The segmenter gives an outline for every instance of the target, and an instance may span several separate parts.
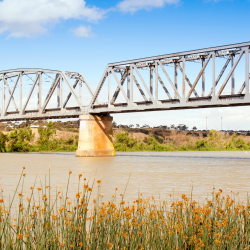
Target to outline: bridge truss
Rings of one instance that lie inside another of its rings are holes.
[[[82,101],[82,87],[85,86],[85,88],[91,97],[93,97],[93,91],[82,74],[74,72],[67,72],[54,70],[38,69],[17,69],[15,70],[0,71],[0,83],[2,95],[2,105],[0,111],[0,121],[31,120],[54,118],[68,118],[77,117],[81,114],[87,113],[89,101],[85,107]],[[75,106],[70,106],[68,105],[72,98],[73,96]],[[46,93],[45,98],[43,98],[42,93]],[[77,86],[79,91],[77,93],[76,91]],[[51,101],[53,105],[49,105]],[[24,99],[25,92],[26,94]]]
[[[109,64],[106,68],[90,104],[89,113],[95,114],[150,111],[163,110],[188,109],[235,106],[242,106],[250,104],[249,88],[249,52],[250,42],[210,48],[190,51],[121,62]],[[108,102],[99,104],[96,101],[106,84],[108,89],[106,92]],[[134,100],[134,94],[135,90],[140,93],[142,100],[138,101]],[[236,83],[235,78],[235,72],[239,66],[241,69],[238,73],[240,79]],[[123,97],[124,102],[116,102],[119,95]],[[111,82],[114,80],[117,87],[113,91]],[[160,98],[159,96],[164,93],[166,97]],[[172,78],[170,75],[170,70],[172,70]],[[192,76],[193,80],[190,80],[189,76]],[[197,69],[197,63],[200,68]]]
[[[41,69],[20,69],[0,71],[0,121],[30,120],[68,118],[78,117],[82,114],[102,114],[166,110],[203,108],[237,106],[243,106],[250,105],[249,84],[249,54],[250,42],[184,52],[108,64],[94,94],[84,76],[80,73]],[[89,94],[89,100],[85,95]],[[100,101],[104,97],[105,101]]]

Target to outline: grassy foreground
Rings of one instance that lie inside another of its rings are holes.
[[[22,193],[25,176],[24,168],[12,200],[7,204],[3,197],[0,201],[0,239],[1,249],[132,249],[249,249],[250,221],[249,222],[250,204],[244,205],[236,203],[231,196],[222,197],[222,190],[213,193],[210,200],[206,200],[205,204],[200,204],[183,194],[179,199],[174,199],[170,196],[169,200],[156,201],[153,197],[145,199],[141,196],[131,204],[125,202],[123,195],[119,196],[115,195],[107,202],[102,201],[103,196],[100,194],[101,180],[97,180],[98,190],[98,197],[90,201],[94,183],[89,186],[87,180],[81,181],[83,175],[79,175],[79,184],[73,201],[67,196],[71,172],[69,172],[68,186],[65,195],[56,191],[56,198],[52,199],[49,182],[43,187],[42,185],[30,187],[31,193],[29,197],[23,197]],[[15,196],[19,197],[18,213],[14,216],[12,213]],[[34,192],[38,192],[39,200]]]

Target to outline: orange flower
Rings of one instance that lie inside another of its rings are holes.
[[[39,192],[41,189],[41,188],[37,188]]]
[[[27,174],[23,174],[24,178],[26,175]]]
[[[25,166],[22,168],[25,169]]]
[[[73,174],[72,173],[72,171],[69,171],[69,175]]]
[[[79,174],[79,180],[82,176],[82,174]]]
[[[81,241],[79,244],[79,246],[82,246],[83,245]]]
[[[3,201],[3,199],[0,199],[0,203],[4,202]]]
[[[88,187],[88,185],[86,183],[84,186],[84,189],[87,189]]]
[[[18,234],[18,238],[21,239],[24,237],[20,234]]]
[[[73,203],[69,201],[68,200],[68,204],[71,205]]]
[[[108,242],[107,245],[108,247],[112,248],[114,246],[112,244]]]
[[[32,187],[29,189],[33,190],[35,188]]]
[[[101,180],[97,180],[97,183],[101,183]]]
[[[92,189],[91,187],[90,187],[88,187],[88,191],[90,191],[91,193]]]

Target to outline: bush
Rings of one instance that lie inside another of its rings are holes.
[[[12,132],[10,133],[9,138],[9,147],[8,151],[13,152],[30,152],[34,150],[34,148],[31,144],[31,140],[33,139],[34,135],[32,134],[32,130],[28,127],[29,128],[21,129],[16,129]]]

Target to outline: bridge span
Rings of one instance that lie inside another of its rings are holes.
[[[20,69],[0,71],[1,100],[0,121],[8,121],[69,118],[81,117],[79,147],[77,155],[81,156],[96,155],[114,155],[112,140],[112,119],[109,115],[113,113],[143,112],[148,111],[221,107],[250,105],[249,84],[249,54],[250,42],[242,43],[163,55],[108,64],[94,93],[90,85],[81,73],[41,69]],[[42,93],[47,93],[43,97]]]

